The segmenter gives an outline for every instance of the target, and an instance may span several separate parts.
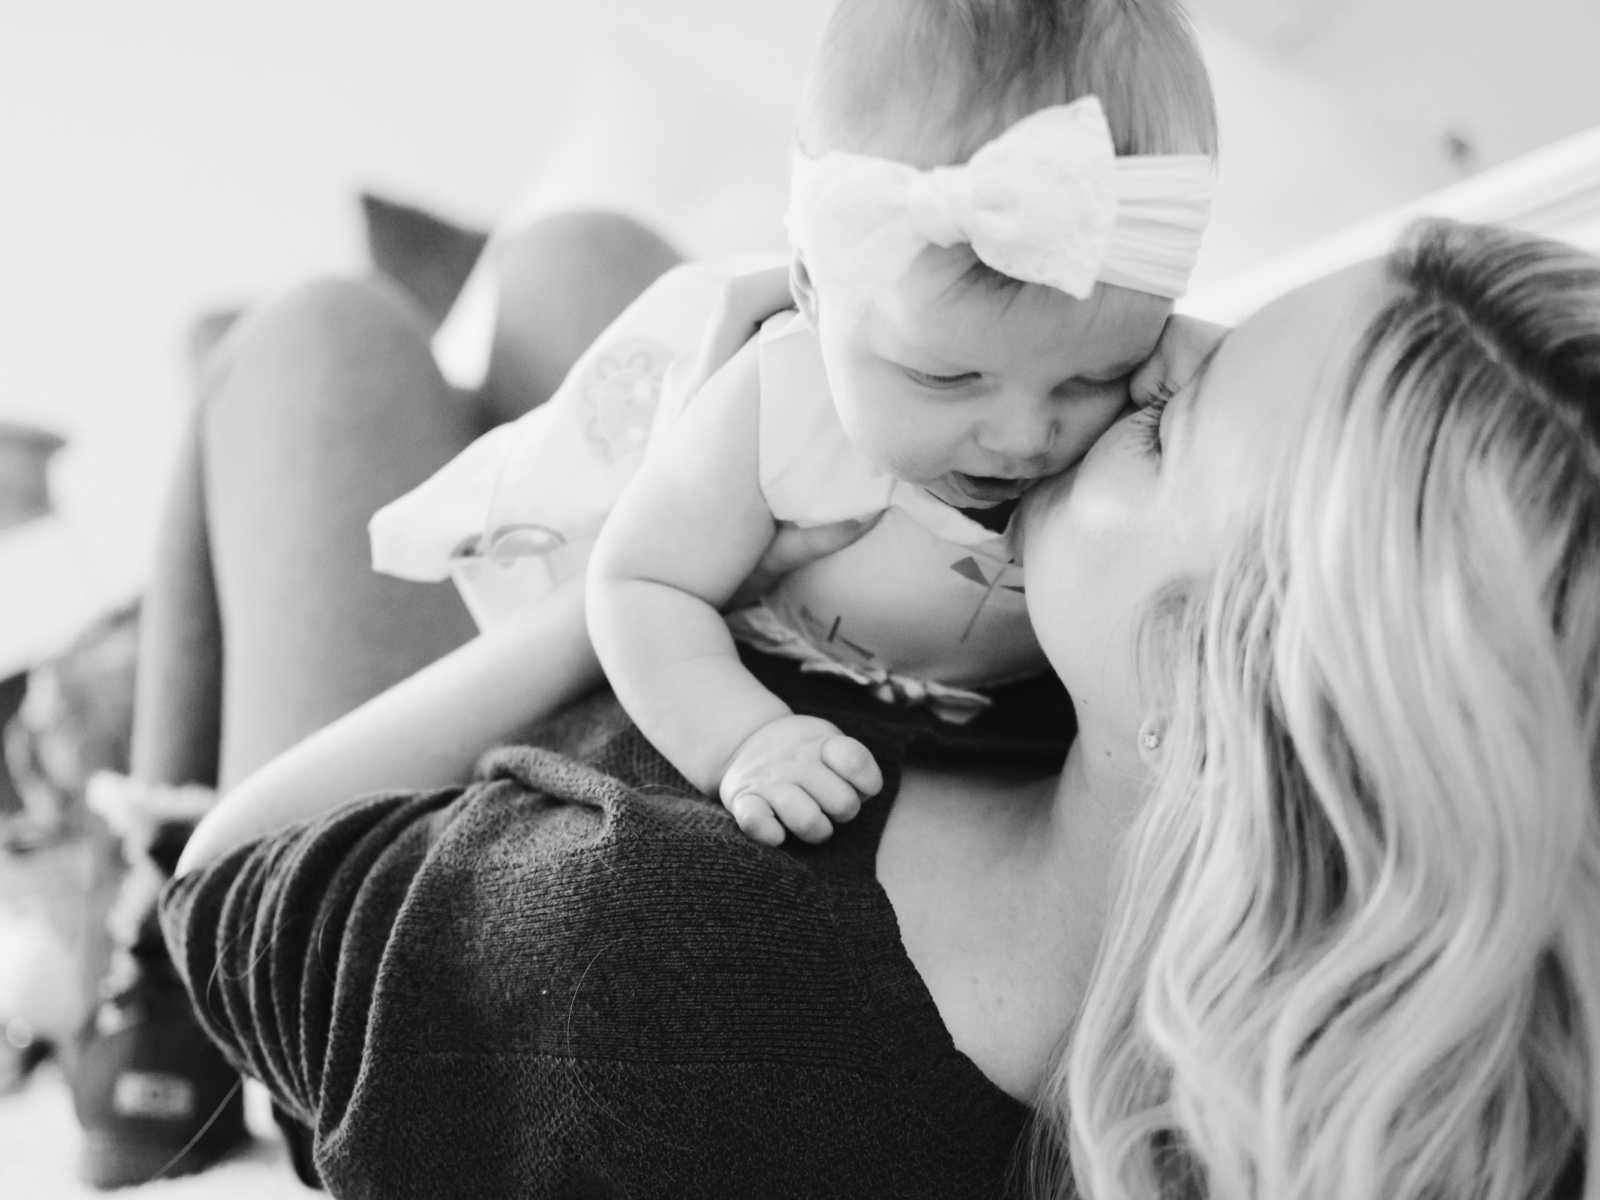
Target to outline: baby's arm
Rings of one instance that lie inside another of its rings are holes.
[[[596,546],[588,574],[588,620],[593,643],[616,693],[642,731],[693,784],[723,800],[749,835],[772,845],[782,840],[785,828],[807,841],[820,840],[881,787],[881,775],[866,748],[821,719],[798,716],[743,668],[718,609],[756,566],[774,533],[774,521],[759,487],[757,455],[759,409],[756,346],[752,342],[709,382],[651,451],[610,515]]]

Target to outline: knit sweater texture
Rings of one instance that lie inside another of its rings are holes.
[[[697,794],[639,734],[605,694],[547,728],[537,744],[496,751],[469,787],[370,798],[261,839],[170,885],[162,897],[162,930],[205,1026],[229,1056],[312,1131],[316,1171],[336,1197],[992,1197],[1007,1194],[1027,1110],[992,1085],[954,1045],[903,946],[894,913],[874,874],[876,849],[898,785],[893,739],[871,743],[886,767],[886,790],[822,846],[761,847],[744,837],[721,807]]]

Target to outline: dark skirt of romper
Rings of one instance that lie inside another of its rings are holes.
[[[797,712],[825,718],[870,746],[892,746],[904,755],[933,763],[1004,764],[1058,770],[1076,733],[1076,719],[1069,695],[1053,673],[986,691],[994,702],[970,723],[959,725],[941,719],[925,708],[884,704],[857,683],[823,673],[803,671],[796,662],[740,647],[741,660],[758,680]]]

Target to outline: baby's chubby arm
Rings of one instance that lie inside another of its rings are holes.
[[[640,728],[685,777],[709,794],[719,795],[749,835],[772,845],[782,840],[785,829],[810,842],[827,837],[833,820],[848,820],[881,785],[881,774],[867,749],[824,720],[796,715],[743,667],[718,609],[754,569],[774,536],[775,522],[760,490],[757,459],[759,404],[756,342],[750,343],[711,379],[670,429],[663,431],[606,521],[589,566],[587,610],[591,638],[613,688]]]

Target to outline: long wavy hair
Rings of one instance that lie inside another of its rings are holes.
[[[1152,795],[1129,839],[1100,957],[1080,1017],[1042,1092],[1037,1145],[1044,1195],[1199,1197],[1346,1200],[1576,1196],[1584,1162],[1600,1162],[1600,483],[1600,260],[1571,248],[1497,229],[1431,221],[1412,230],[1386,262],[1393,294],[1365,331],[1347,379],[1276,475],[1261,519],[1238,539],[1214,575],[1188,592],[1170,641],[1170,724]]]

